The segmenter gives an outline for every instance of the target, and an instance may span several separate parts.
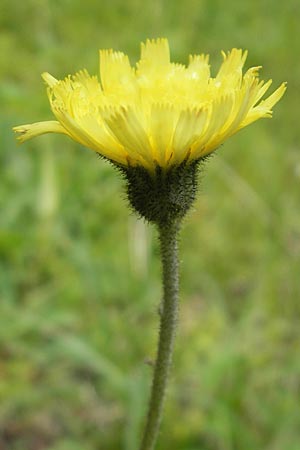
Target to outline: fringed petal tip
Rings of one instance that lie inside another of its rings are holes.
[[[36,136],[36,133],[34,133],[33,126],[29,124],[28,125],[24,125],[13,127],[12,129],[17,136],[16,137],[17,140],[19,144],[21,144],[35,136]]]
[[[43,72],[41,75],[42,78],[51,89],[58,81],[58,80],[49,73],[47,72]]]
[[[55,121],[43,121],[45,122],[40,122],[13,127],[13,131],[17,134],[17,139],[20,144],[30,139],[43,134],[50,133],[56,133],[69,134],[65,129],[59,122]]]
[[[287,82],[283,82],[271,95],[264,100],[262,100],[260,104],[258,106],[265,109],[267,113],[272,113],[272,109],[279,101],[283,96],[287,88]]]
[[[279,87],[272,95],[274,95],[274,97],[275,103],[273,104],[277,103],[281,98],[285,92],[287,88],[287,81],[284,81]]]

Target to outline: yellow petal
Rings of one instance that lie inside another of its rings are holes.
[[[153,168],[155,164],[153,155],[153,151],[146,132],[142,125],[141,121],[134,110],[130,107],[126,108],[122,107],[112,114],[108,114],[105,118],[106,123],[115,137],[128,153],[129,157],[137,163],[143,162],[143,165],[147,165],[148,168]]]
[[[229,53],[222,52],[223,58],[223,62],[216,77],[216,83],[219,83],[227,85],[231,85],[232,88],[238,86],[241,81],[242,77],[242,69],[244,65],[245,61],[247,57],[247,51],[244,52],[240,49],[233,48]]]
[[[165,167],[169,161],[172,150],[171,146],[174,133],[179,114],[178,109],[172,105],[155,103],[151,108],[151,112],[149,122],[149,133],[156,160],[163,167]]]
[[[244,119],[248,113],[251,107],[254,103],[256,99],[258,90],[259,89],[256,77],[251,79],[247,79],[241,89],[236,91],[235,96],[235,104],[229,121],[225,130],[223,130],[223,134],[221,137],[221,141],[225,137],[231,136],[238,128],[240,124]]]
[[[49,87],[51,87],[55,86],[58,81],[57,79],[47,72],[45,72],[41,75],[43,79],[46,82]]]
[[[84,69],[78,72],[73,76],[73,80],[76,87],[80,87],[82,93],[89,97],[89,100],[94,100],[96,99],[99,103],[100,99],[102,102],[104,98],[102,91],[101,86],[96,76],[90,76],[87,70]]]
[[[187,73],[192,79],[203,80],[208,80],[210,76],[209,55],[205,55],[201,54],[203,55],[190,55],[189,60],[189,64],[187,69]]]
[[[69,114],[73,116],[73,113],[70,104],[71,99],[74,92],[74,83],[71,79],[70,75],[63,80],[59,80],[54,84],[48,87],[47,92],[52,111],[56,108],[62,108],[68,110]]]
[[[285,92],[287,87],[287,83],[282,83],[278,89],[266,99],[260,102],[258,105],[251,109],[246,117],[241,123],[239,128],[242,128],[248,125],[261,118],[268,117],[272,117],[272,109],[275,104],[281,99]]]
[[[136,84],[134,70],[131,66],[129,60],[128,56],[121,52],[115,52],[111,50],[100,50],[100,72],[101,82],[103,89],[106,94],[114,94],[116,90],[118,94],[123,91],[123,93],[131,92],[135,90]]]
[[[203,145],[202,151],[206,154],[213,150],[215,147],[215,142],[218,138],[231,116],[232,111],[234,106],[234,96],[232,92],[231,94],[225,95],[219,98],[217,97],[213,104],[211,105],[211,109],[210,116],[208,120],[208,126],[204,136],[203,135],[202,147]]]
[[[18,134],[17,138],[20,143],[22,143],[32,138],[48,133],[56,133],[69,134],[65,128],[57,121],[43,121],[45,122],[40,122],[13,127],[13,131]]]
[[[282,83],[280,87],[272,94],[265,100],[262,101],[259,105],[259,107],[266,110],[267,111],[271,111],[272,107],[281,99],[283,95],[286,90],[286,83]]]
[[[94,141],[96,146],[96,151],[100,153],[104,156],[121,164],[126,165],[127,161],[128,155],[124,148],[109,132],[105,124],[100,122],[100,117],[98,118],[92,115],[85,115],[75,121],[80,127],[82,131]]]
[[[69,135],[76,141],[89,148],[97,152],[102,152],[101,144],[93,134],[91,134],[81,126],[79,122],[75,120],[65,111],[61,109],[54,109],[53,110],[56,116],[63,125],[66,130],[67,130]]]
[[[140,60],[137,64],[137,72],[140,77],[144,75],[148,76],[160,70],[169,66],[170,62],[170,53],[168,41],[167,39],[156,39],[152,40],[148,40],[144,43],[141,44],[141,56]]]
[[[168,40],[164,38],[155,39],[151,40],[147,39],[145,43],[141,43],[141,60],[151,60],[158,65],[162,65],[170,63],[170,52],[169,47]]]
[[[207,111],[204,109],[196,110],[198,109],[188,109],[181,112],[176,128],[173,139],[172,147],[173,149],[172,163],[179,164],[188,157],[190,156],[192,149],[193,145],[198,141],[203,132],[206,123],[207,117]]]
[[[272,80],[268,80],[268,82],[264,83],[265,82],[261,81],[258,87],[259,87],[258,91],[252,106],[255,106],[267,91],[271,85],[272,84]]]

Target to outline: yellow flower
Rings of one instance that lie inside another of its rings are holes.
[[[121,166],[141,166],[151,171],[158,165],[164,168],[199,159],[212,152],[229,137],[242,128],[261,118],[271,116],[273,106],[280,100],[286,89],[285,82],[270,97],[261,100],[273,81],[259,81],[258,75],[259,67],[250,68],[245,74],[241,73],[248,53],[238,49],[233,49],[227,53],[222,52],[223,61],[216,77],[210,77],[209,55],[190,55],[188,66],[170,62],[168,39],[147,40],[141,44],[141,57],[135,68],[131,66],[127,55],[109,50],[100,50],[100,83],[97,76],[91,76],[84,70],[63,80],[57,80],[48,73],[41,74],[48,86],[48,94],[52,110],[57,120],[37,123],[15,127],[20,142],[45,133],[63,133]]]

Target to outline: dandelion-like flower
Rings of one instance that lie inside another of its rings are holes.
[[[100,83],[96,76],[91,76],[85,70],[59,81],[46,72],[42,75],[48,86],[48,94],[52,110],[57,120],[37,123],[15,127],[20,142],[45,133],[63,133],[85,146],[92,149],[117,166],[127,179],[127,193],[130,204],[142,217],[158,226],[162,261],[163,297],[160,313],[159,341],[147,418],[140,450],[153,450],[158,436],[167,384],[172,358],[178,313],[179,270],[177,237],[181,221],[191,206],[195,197],[197,185],[197,169],[200,163],[229,137],[244,127],[261,118],[271,116],[273,106],[280,100],[286,89],[285,82],[267,98],[263,99],[272,82],[260,81],[258,75],[259,67],[254,67],[242,74],[247,53],[237,48],[223,54],[223,62],[216,76],[211,78],[208,54],[190,56],[188,67],[170,62],[169,48],[167,39],[157,39],[141,44],[141,57],[135,68],[130,66],[128,57],[123,53],[110,50],[100,50]]]
[[[242,71],[248,53],[238,49],[233,49],[227,53],[222,52],[223,61],[216,77],[210,75],[209,55],[191,55],[187,66],[170,62],[168,39],[147,40],[141,44],[141,57],[135,67],[131,67],[127,54],[110,50],[100,50],[100,83],[97,76],[90,76],[86,70],[81,71],[62,80],[57,80],[48,73],[41,74],[48,86],[48,95],[52,110],[57,120],[41,122],[15,127],[20,142],[45,133],[63,133],[85,146],[97,152],[122,167],[133,167],[140,166],[151,172],[155,171],[157,166],[163,169],[197,160],[212,152],[229,137],[241,129],[258,119],[272,116],[272,107],[280,100],[286,88],[284,82],[270,97],[261,100],[273,81],[259,81],[258,75],[259,67],[250,68],[244,75]]]

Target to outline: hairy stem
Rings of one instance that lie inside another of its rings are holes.
[[[179,227],[178,221],[175,221],[170,224],[159,226],[159,234],[162,264],[163,286],[163,299],[160,312],[160,321],[159,338],[157,354],[154,372],[147,420],[140,450],[153,450],[157,439],[162,417],[163,408],[171,365],[178,317],[179,268],[178,259],[178,249],[177,238]]]

